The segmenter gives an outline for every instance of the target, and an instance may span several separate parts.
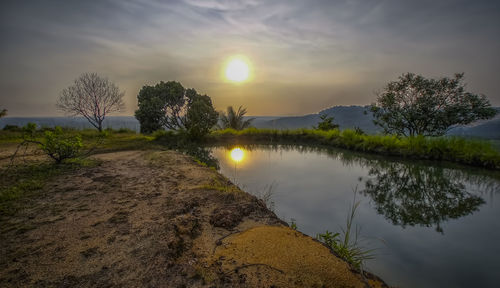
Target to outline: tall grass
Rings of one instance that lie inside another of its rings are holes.
[[[376,257],[373,253],[376,249],[366,249],[362,247],[359,242],[360,229],[359,226],[353,226],[353,221],[356,214],[356,211],[360,203],[355,197],[357,190],[354,190],[354,201],[349,209],[345,228],[341,228],[341,233],[334,233],[327,231],[324,233],[317,235],[317,239],[323,242],[329,247],[341,258],[348,262],[356,269],[363,271],[363,265],[366,260],[374,259]]]
[[[396,156],[407,158],[457,162],[463,164],[484,167],[492,169],[500,169],[500,152],[492,146],[490,142],[478,140],[474,140],[457,137],[425,137],[421,136],[411,137],[400,137],[393,135],[365,135],[352,130],[336,130],[325,131],[309,129],[282,130],[248,128],[244,130],[238,131],[231,129],[213,131],[209,136],[209,141],[213,143],[233,143],[243,144],[256,143],[275,144],[279,143],[286,144],[309,144],[343,148],[356,151]]]

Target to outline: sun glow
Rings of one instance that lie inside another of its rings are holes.
[[[240,148],[235,148],[231,150],[230,155],[232,160],[236,162],[239,162],[243,160],[244,156],[244,151]]]
[[[235,82],[242,82],[248,79],[250,74],[249,64],[243,59],[241,58],[232,58],[228,63],[225,69],[225,77],[229,80]]]

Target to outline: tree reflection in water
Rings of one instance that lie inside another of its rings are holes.
[[[279,153],[292,150],[304,153],[325,153],[329,157],[340,160],[345,167],[358,166],[367,168],[369,179],[365,181],[365,189],[360,192],[372,198],[376,210],[395,225],[406,226],[415,226],[436,227],[436,231],[443,233],[441,224],[450,219],[456,219],[470,214],[478,210],[485,201],[478,195],[485,196],[489,194],[491,199],[500,192],[500,176],[496,171],[425,161],[414,161],[410,162],[406,160],[398,161],[381,156],[351,152],[346,150],[304,145],[291,145],[277,144],[275,145],[238,145],[249,151],[256,149],[265,149]],[[235,145],[227,144],[225,148],[230,149]]]
[[[482,198],[468,192],[460,177],[461,173],[456,173],[452,170],[441,167],[419,165],[396,162],[379,162],[369,168],[369,176],[374,177],[366,180],[365,189],[361,192],[372,198],[377,212],[383,215],[394,224],[404,227],[408,225],[413,226],[417,225],[430,227],[435,225],[438,232],[444,232],[440,224],[446,220],[459,218],[478,210],[479,206],[485,202]]]

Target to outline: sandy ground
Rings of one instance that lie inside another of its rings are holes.
[[[103,162],[96,167],[85,168],[58,177],[45,186],[42,192],[14,216],[0,216],[0,287],[369,287],[383,287],[383,282],[365,279],[350,269],[349,265],[332,254],[328,248],[311,238],[291,229],[266,208],[262,201],[240,190],[215,171],[198,164],[189,157],[172,151],[125,151],[94,156]]]

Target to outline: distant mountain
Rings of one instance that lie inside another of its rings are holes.
[[[381,131],[382,130],[373,124],[373,118],[368,106],[336,106],[321,111],[317,114],[310,114],[302,116],[276,117],[268,121],[262,121],[253,124],[254,127],[261,128],[289,129],[310,128],[317,125],[320,120],[321,115],[326,114],[331,117],[334,117],[334,123],[338,124],[341,129],[351,129],[358,127],[367,133],[373,134]]]
[[[335,106],[321,111],[316,114],[309,114],[302,116],[272,117],[257,117],[252,125],[257,128],[289,129],[310,128],[317,125],[320,120],[320,115],[326,114],[334,118],[334,123],[338,124],[340,129],[351,129],[358,127],[368,134],[374,134],[382,132],[381,128],[373,124],[373,117],[368,106]],[[468,137],[475,137],[493,139],[500,139],[500,106],[495,108],[499,111],[499,114],[492,119],[478,121],[466,126],[459,126],[452,128],[447,135],[454,135]]]
[[[449,135],[453,135],[469,137],[473,137],[493,139],[500,139],[500,107],[495,107],[499,113],[495,117],[489,120],[483,120],[477,121],[468,125],[455,127],[451,129],[448,133]]]

